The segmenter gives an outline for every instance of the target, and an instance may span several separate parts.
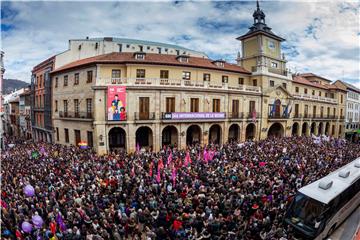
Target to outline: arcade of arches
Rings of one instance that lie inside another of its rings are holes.
[[[137,144],[139,147],[152,148],[161,147],[165,145],[184,147],[188,145],[199,143],[201,144],[206,143],[222,144],[226,141],[242,141],[252,139],[252,140],[257,139],[257,126],[252,122],[245,124],[243,130],[238,123],[233,123],[225,130],[223,125],[215,123],[206,128],[200,124],[193,124],[186,127],[181,133],[179,125],[168,125],[159,130],[161,135],[156,136],[151,127],[147,126],[140,126],[134,130],[135,134],[135,141],[128,136],[128,131],[121,127],[112,127],[108,133],[108,148],[110,151],[124,149],[135,151]],[[329,135],[334,135],[335,129],[335,125],[333,125],[328,122],[303,122],[301,123],[295,121],[291,127],[291,135],[296,136],[300,135],[305,136],[324,134]],[[274,122],[267,131],[266,136],[280,137],[285,136],[285,128],[282,123]],[[153,141],[159,141],[155,145]]]

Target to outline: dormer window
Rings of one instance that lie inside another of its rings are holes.
[[[189,58],[190,57],[185,55],[181,55],[177,57],[177,59],[179,62],[188,63]]]
[[[140,60],[144,60],[145,59],[145,55],[147,55],[143,52],[138,52],[133,55],[135,55],[135,59]]]
[[[213,62],[216,66],[220,67],[224,67],[225,61],[223,60],[217,60]]]

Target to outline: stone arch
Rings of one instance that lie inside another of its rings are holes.
[[[210,143],[221,144],[222,142],[222,127],[218,124],[213,124],[209,129],[209,145]]]
[[[109,130],[108,135],[108,146],[110,151],[122,149],[125,149],[126,151],[126,130],[120,127],[113,127]]]
[[[268,131],[268,137],[283,137],[284,135],[284,128],[282,124],[278,122],[276,122],[272,124]]]
[[[240,139],[240,126],[238,124],[234,123],[235,124],[230,125],[229,129],[228,138],[229,141],[233,140],[234,141],[239,141]]]
[[[136,135],[135,133],[136,139],[136,145],[139,145],[140,149],[142,147],[152,147],[153,145],[153,130],[148,126],[140,126],[136,131]]]
[[[176,126],[172,125],[166,125],[162,130],[162,146],[167,145],[177,145],[178,143],[178,130]]]
[[[256,131],[256,127],[254,123],[249,123],[246,128],[246,135],[245,133],[246,140],[251,139],[253,140],[255,137]]]
[[[292,136],[298,136],[299,134],[299,123],[298,122],[294,122],[292,128]]]
[[[188,126],[186,133],[186,143],[187,145],[191,145],[197,143],[201,143],[202,134],[202,130],[200,126],[196,124],[195,124]]]

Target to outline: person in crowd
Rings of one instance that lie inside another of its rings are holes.
[[[160,152],[140,151],[133,153],[110,153],[100,157],[89,149],[81,149],[77,147],[18,140],[9,138],[5,139],[5,149],[1,155],[1,239],[117,239],[142,239],[151,240],[184,239],[196,240],[205,239],[293,239],[292,234],[283,224],[283,216],[297,189],[314,181],[360,156],[360,146],[341,139],[328,139],[324,141],[315,141],[310,137],[289,137],[285,138],[271,138],[255,142],[249,141],[240,144],[234,141],[219,145],[214,144],[206,145],[194,144],[183,150],[173,146],[165,146]],[[24,188],[30,185],[34,188],[34,193],[25,193]],[[43,219],[42,223],[33,223],[34,216]],[[31,226],[24,226],[23,222],[29,222]]]

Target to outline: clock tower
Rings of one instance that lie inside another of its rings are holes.
[[[241,55],[240,53],[237,60],[239,65],[254,73],[261,73],[263,74],[268,73],[272,76],[274,74],[287,77],[286,62],[284,55],[281,54],[281,42],[285,40],[272,32],[270,27],[267,26],[264,12],[260,8],[258,0],[257,2],[257,7],[253,14],[254,22],[247,33],[237,38],[237,40],[241,41]]]

